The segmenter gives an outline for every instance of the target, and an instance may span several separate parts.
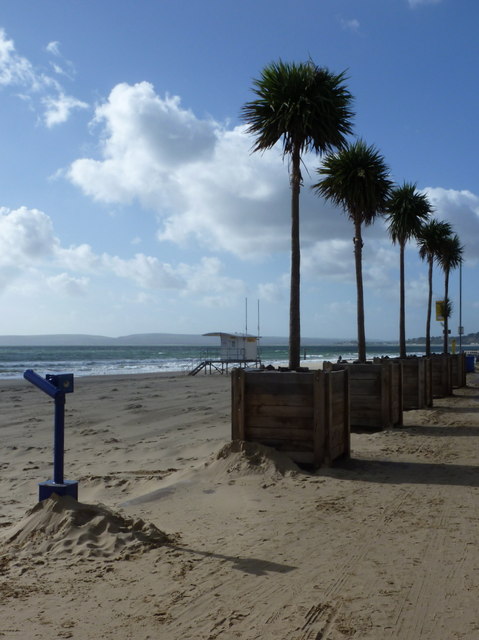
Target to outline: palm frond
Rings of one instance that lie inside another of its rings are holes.
[[[392,183],[389,177],[389,169],[382,155],[373,145],[369,146],[361,139],[334,153],[328,154],[317,171],[321,178],[313,187],[317,194],[343,208],[353,220],[358,219],[363,223],[368,224],[372,223],[377,214],[384,212],[390,193]]]
[[[395,187],[392,191],[385,209],[387,216],[388,230],[393,243],[397,242],[402,245],[412,238],[417,237],[421,232],[422,227],[429,217],[432,211],[432,207],[426,195],[417,191],[415,184],[404,182],[402,186]]]
[[[344,146],[347,136],[352,133],[352,118],[354,114],[351,109],[352,97],[345,85],[346,76],[344,72],[335,74],[325,68],[318,67],[311,61],[304,63],[288,63],[281,61],[271,63],[264,68],[259,79],[253,81],[253,90],[258,98],[243,105],[240,116],[248,125],[247,132],[256,136],[253,151],[267,150],[282,139],[284,155],[290,154],[295,147],[302,153],[308,150],[323,153],[335,148]]]

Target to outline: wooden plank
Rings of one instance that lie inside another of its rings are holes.
[[[271,394],[259,393],[255,390],[251,390],[245,397],[245,403],[246,407],[261,406],[295,406],[300,407],[311,401],[312,397],[312,393],[304,394],[296,394],[292,395],[288,393],[276,394]]]
[[[244,403],[244,371],[241,369],[234,369],[231,375],[232,387],[232,409],[231,413],[232,427],[232,440],[245,440],[245,426]]]
[[[325,412],[325,403],[324,382],[327,374],[321,371],[317,371],[313,379],[313,461],[315,465],[319,467],[323,463],[325,456],[326,437]]]
[[[292,417],[270,416],[255,416],[253,417],[247,416],[245,431],[248,432],[251,428],[258,427],[263,427],[274,428],[275,426],[280,429],[289,429],[293,432],[297,429],[309,429],[312,437],[313,429],[313,424],[312,417],[301,418],[297,417],[293,418]]]
[[[254,420],[256,416],[284,417],[301,418],[312,418],[314,411],[312,406],[301,405],[297,406],[278,405],[259,405],[254,404],[246,406],[246,413],[249,420]]]
[[[273,385],[279,387],[288,387],[301,386],[312,387],[312,382],[313,372],[304,372],[300,373],[292,372],[275,372],[262,371],[258,372],[254,371],[248,371],[247,384],[256,388],[262,388],[263,385]]]
[[[247,432],[248,439],[259,439],[261,440],[266,439],[273,440],[275,439],[279,440],[298,441],[312,441],[312,429],[296,429],[292,430],[287,428],[282,428],[277,426],[269,427],[264,427],[248,425]]]

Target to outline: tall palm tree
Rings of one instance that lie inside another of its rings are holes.
[[[345,73],[334,74],[327,69],[316,66],[312,61],[296,64],[279,61],[270,64],[264,68],[259,79],[254,81],[253,91],[258,98],[243,105],[241,114],[248,127],[247,132],[257,136],[252,151],[263,151],[271,148],[281,139],[283,147],[283,156],[290,156],[291,211],[291,275],[290,310],[289,367],[296,370],[300,363],[300,245],[299,222],[299,199],[302,182],[301,167],[301,157],[304,152],[324,153],[345,146],[346,136],[352,133],[352,96],[345,86]]]
[[[419,254],[422,260],[426,260],[428,265],[428,299],[426,329],[426,337],[425,356],[431,356],[431,323],[433,284],[433,268],[434,260],[438,259],[442,243],[446,237],[452,235],[452,226],[447,222],[432,219],[422,226],[417,238],[417,242],[419,249]]]
[[[406,243],[411,239],[417,237],[423,225],[433,210],[425,194],[418,192],[415,184],[404,182],[402,186],[397,186],[392,191],[386,209],[389,234],[394,244],[398,243],[400,250],[400,309],[399,332],[400,358],[406,358],[405,306],[405,268],[404,259]]]
[[[355,259],[357,294],[358,358],[360,362],[366,362],[366,351],[362,265],[362,225],[372,224],[377,214],[384,212],[392,185],[389,176],[389,170],[383,157],[374,146],[367,146],[364,141],[358,140],[339,151],[327,155],[317,172],[323,178],[312,187],[318,194],[344,209],[354,225],[355,235],[353,239]]]
[[[444,329],[443,352],[448,354],[448,322],[452,307],[451,301],[449,299],[449,275],[451,270],[457,268],[461,264],[464,247],[461,245],[460,240],[457,234],[453,234],[444,238],[438,254],[438,261],[444,273],[445,282],[444,297]]]

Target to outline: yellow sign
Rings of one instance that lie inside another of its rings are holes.
[[[436,307],[436,320],[439,321],[443,321],[445,320],[444,311],[444,300],[438,300],[440,301],[436,301],[435,305]]]

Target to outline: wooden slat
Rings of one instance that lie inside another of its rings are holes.
[[[254,420],[258,416],[266,416],[286,418],[312,418],[314,412],[310,402],[309,406],[303,405],[298,406],[276,405],[259,405],[254,404],[246,406],[246,412],[249,420]]]
[[[290,429],[292,433],[297,429],[309,429],[312,437],[313,427],[312,416],[300,418],[298,417],[294,418],[281,416],[269,416],[247,416],[245,430],[247,433],[249,429],[253,427],[272,427],[276,426],[282,429]]]
[[[251,389],[245,398],[246,407],[255,406],[296,406],[300,407],[307,403],[311,403],[312,393],[296,394],[285,393],[279,394],[272,394],[258,393],[256,389],[252,390]]]
[[[249,425],[247,428],[247,433],[248,439],[252,438],[257,439],[267,439],[272,440],[276,439],[280,440],[297,441],[312,441],[312,429],[296,429],[292,430],[287,428],[283,428],[279,426],[263,427],[255,425]]]
[[[321,371],[317,371],[313,379],[313,460],[315,465],[319,466],[324,462],[326,453],[326,439],[327,435],[326,431],[325,412],[325,391],[324,387],[326,374]]]
[[[245,440],[244,405],[244,376],[245,372],[241,369],[234,369],[231,375],[232,385],[232,410],[231,414],[232,424],[232,440]]]

